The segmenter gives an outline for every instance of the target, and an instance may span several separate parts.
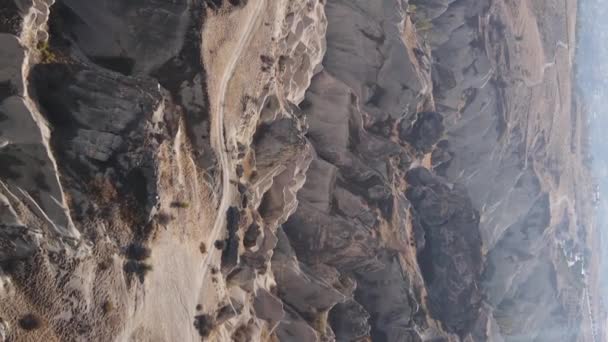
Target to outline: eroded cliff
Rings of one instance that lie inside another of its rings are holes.
[[[0,0],[0,271],[0,340],[97,341],[454,341],[585,340],[585,320],[581,297],[593,290],[581,275],[593,234],[589,223],[588,172],[584,164],[584,119],[573,97],[572,72],[576,4],[472,0],[311,0],[305,1],[237,0],[122,1]]]

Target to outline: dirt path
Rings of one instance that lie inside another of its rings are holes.
[[[252,13],[248,19],[234,51],[221,79],[219,91],[216,101],[217,115],[214,119],[212,125],[213,146],[219,158],[222,169],[222,196],[220,204],[217,211],[217,216],[211,232],[207,241],[207,246],[213,246],[213,244],[220,236],[225,224],[226,215],[225,214],[228,208],[234,200],[234,186],[230,181],[234,169],[232,158],[228,155],[226,138],[224,135],[224,116],[226,96],[229,82],[233,76],[238,62],[245,47],[248,43],[264,7],[266,0],[257,0]],[[220,255],[220,251],[214,248],[210,248],[204,260],[202,273],[203,279],[206,275],[210,264],[215,264]]]

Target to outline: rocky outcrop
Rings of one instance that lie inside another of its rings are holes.
[[[465,188],[457,184],[451,188],[434,176],[426,169],[419,168],[408,171],[407,178],[409,186],[406,195],[411,202],[415,212],[415,225],[420,225],[424,235],[424,243],[418,252],[418,261],[428,290],[430,313],[441,321],[448,331],[463,335],[471,329],[471,325],[476,318],[480,307],[482,296],[478,286],[481,274],[482,264],[481,236],[479,230],[479,215],[472,205]]]
[[[391,21],[380,23],[373,19],[400,5],[389,1],[344,4],[340,1],[331,1],[325,6],[329,21],[325,70],[314,78],[301,107],[307,115],[309,126],[308,136],[317,153],[307,173],[307,181],[298,195],[300,206],[283,227],[300,261],[313,267],[330,266],[358,283],[354,298],[336,304],[330,312],[330,324],[336,336],[346,341],[369,336],[380,341],[414,340],[422,338],[417,331],[432,330],[431,323],[415,322],[428,308],[431,315],[444,323],[447,331],[465,334],[476,319],[480,303],[480,292],[475,287],[480,277],[482,261],[477,216],[465,192],[452,193],[444,183],[429,175],[444,192],[444,199],[437,198],[437,203],[454,206],[444,216],[445,221],[451,220],[453,212],[463,210],[462,216],[455,217],[455,225],[466,223],[462,228],[466,231],[459,243],[452,245],[441,237],[454,236],[456,228],[444,222],[433,222],[436,234],[428,238],[439,246],[436,254],[429,258],[434,263],[459,263],[460,273],[443,264],[438,271],[438,282],[425,279],[429,294],[428,305],[419,303],[424,300],[412,291],[415,281],[405,269],[404,262],[397,250],[413,248],[407,239],[390,241],[387,234],[406,235],[402,230],[411,218],[406,211],[408,199],[396,200],[395,188],[405,184],[399,175],[406,171],[412,160],[432,151],[444,130],[441,114],[434,112],[419,112],[415,109],[426,106],[425,97],[430,86],[430,73],[423,67],[429,62],[419,46],[396,38],[411,33],[405,11],[390,14]],[[430,215],[436,208],[417,197],[414,208]],[[408,85],[400,87],[389,85],[392,75],[401,75]],[[444,312],[439,304],[448,301],[455,306],[454,312]],[[459,283],[458,289],[443,287],[448,279]],[[380,71],[369,51],[377,51]],[[348,25],[362,25],[362,29],[347,31]],[[362,45],[344,44],[348,40],[361,41]],[[333,62],[345,58],[354,62],[346,64]],[[461,201],[469,201],[467,211],[460,206]],[[407,192],[426,188],[421,184]],[[350,325],[342,316],[353,317]],[[451,254],[462,258],[455,262]],[[449,245],[443,255],[439,250]],[[420,83],[413,87],[413,79]]]
[[[97,64],[115,71],[127,74],[136,73],[147,73],[160,66],[179,53],[183,46],[189,24],[190,14],[196,4],[186,1],[179,1],[168,3],[159,3],[154,6],[141,7],[112,0],[89,3],[77,1],[66,0],[61,2],[66,13],[63,18],[67,23],[63,33],[77,41],[82,52]],[[162,51],[157,48],[163,46]],[[160,26],[164,27],[161,31]]]
[[[403,1],[384,0],[380,1],[329,1],[325,7],[329,22],[327,36],[327,51],[323,64],[327,71],[346,84],[361,100],[361,106],[373,122],[399,118],[403,115],[416,111],[414,105],[422,94],[430,91],[428,67],[430,67],[426,58],[415,51],[420,48],[415,38],[404,44],[404,34],[412,38],[411,24],[405,14],[406,5]]]
[[[433,93],[437,110],[444,114],[445,136],[433,152],[432,163],[436,172],[444,176],[449,182],[462,184],[470,196],[472,207],[479,212],[481,242],[487,257],[480,287],[498,329],[505,340],[557,338],[547,331],[557,331],[556,324],[568,325],[569,334],[561,334],[562,340],[575,340],[580,321],[574,293],[581,295],[581,275],[571,276],[577,270],[565,270],[563,254],[554,242],[561,239],[549,231],[562,220],[562,210],[588,212],[586,204],[574,209],[565,198],[586,198],[583,188],[569,188],[574,179],[588,172],[583,165],[582,155],[575,153],[564,154],[551,147],[569,143],[577,129],[570,124],[579,114],[571,108],[546,108],[540,98],[553,98],[549,93],[557,89],[566,103],[574,97],[570,82],[562,84],[556,79],[572,74],[570,64],[554,62],[569,54],[567,47],[560,51],[556,47],[575,43],[567,35],[573,34],[575,19],[567,9],[557,11],[529,4],[515,7],[506,3],[494,4],[482,1],[411,1],[415,6],[414,19],[419,27],[427,27],[433,58]],[[533,308],[530,301],[522,298],[540,289],[544,290],[538,305]],[[547,31],[544,18],[560,21],[559,29]],[[547,135],[549,123],[558,125],[567,133]],[[572,171],[572,176],[556,175],[556,165]],[[579,229],[567,224],[569,236],[578,235]],[[522,31],[516,23],[525,23],[527,28]],[[551,307],[553,313],[545,315]]]
[[[34,240],[33,236],[42,231],[52,237],[51,245],[63,239],[72,240],[72,245],[78,244],[80,234],[74,226],[68,212],[63,189],[58,177],[56,160],[49,150],[50,131],[38,105],[32,100],[28,86],[29,71],[37,56],[36,43],[49,37],[45,26],[51,1],[35,1],[28,5],[15,3],[8,1],[3,7],[3,22],[7,22],[0,35],[3,52],[0,57],[0,83],[4,85],[1,96],[0,111],[3,115],[0,124],[1,135],[0,140],[0,157],[3,161],[2,184],[2,195],[6,199],[7,215],[14,217],[10,220],[18,226],[12,226],[9,230],[29,228],[26,240]],[[18,211],[30,211],[29,217],[42,216],[42,221],[35,224],[30,221],[24,222],[25,217],[13,216],[16,207],[21,207]],[[19,244],[13,247],[18,255],[30,254],[38,247],[36,243],[32,245]],[[13,236],[0,237],[4,245],[12,245]]]
[[[155,159],[153,151],[157,151],[163,140],[169,138],[169,132],[162,127],[164,107],[169,95],[160,91],[156,82],[146,77],[136,78],[99,70],[83,65],[73,64],[70,68],[61,63],[37,65],[32,71],[33,88],[49,123],[54,127],[51,142],[60,163],[60,172],[75,185],[81,184],[70,189],[72,209],[76,217],[85,217],[91,201],[86,197],[87,188],[82,185],[93,181],[96,173],[105,173],[100,182],[107,180],[117,187],[117,191],[124,195],[130,194],[134,200],[140,201],[147,215],[156,204]],[[109,167],[110,161],[116,161]]]
[[[343,303],[339,303],[334,306],[330,314],[329,321],[336,336],[336,340],[343,341],[356,341],[364,338],[370,334],[369,314],[365,310],[356,300],[350,300]]]
[[[551,7],[551,22],[540,3],[463,0],[268,0],[142,1],[0,0],[0,207],[0,340],[181,341],[455,341],[578,340],[582,296],[589,293],[587,239],[586,171],[581,167],[581,123],[574,129],[563,123],[584,122],[571,111],[571,60],[564,46],[574,45],[572,32],[549,30],[567,15]]]

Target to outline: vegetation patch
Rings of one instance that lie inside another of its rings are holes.
[[[61,57],[51,47],[48,41],[43,41],[38,43],[37,48],[39,55],[41,64],[52,64],[61,62]]]
[[[170,205],[172,208],[183,209],[189,208],[190,204],[188,202],[180,201],[173,201]]]
[[[106,300],[102,305],[102,310],[104,314],[107,314],[114,310],[114,306],[112,302],[110,300]]]
[[[132,274],[137,276],[141,283],[143,283],[148,272],[152,271],[152,266],[148,264],[141,262],[132,260],[128,260],[125,264],[123,268],[124,272],[128,274]]]
[[[21,328],[27,331],[30,331],[38,329],[42,326],[42,322],[40,318],[37,316],[33,314],[26,314],[26,315],[19,319],[18,323]]]
[[[161,212],[156,215],[156,219],[159,224],[165,226],[169,224],[169,223],[175,218],[170,215],[164,212]]]
[[[226,241],[224,240],[216,240],[214,244],[215,248],[219,250],[224,250],[226,246]]]
[[[212,330],[214,325],[214,321],[212,317],[211,316],[207,314],[202,314],[204,315],[199,315],[195,316],[194,325],[198,332],[201,338],[207,338],[210,334]]]
[[[138,243],[132,243],[132,244],[128,246],[126,250],[126,254],[127,258],[134,260],[141,261],[148,259],[151,255],[151,252],[150,248]]]

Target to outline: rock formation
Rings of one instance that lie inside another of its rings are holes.
[[[571,81],[575,23],[568,10],[529,0],[519,3],[503,0],[228,0],[156,1],[0,0],[0,341],[390,341],[579,341],[585,329],[581,296],[594,289],[581,277],[583,253],[595,236],[589,218],[589,172],[583,164],[584,116],[577,108]]]

